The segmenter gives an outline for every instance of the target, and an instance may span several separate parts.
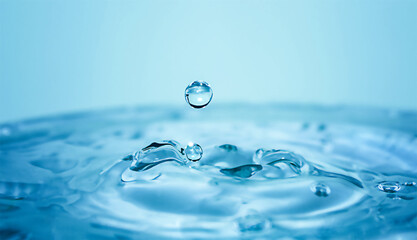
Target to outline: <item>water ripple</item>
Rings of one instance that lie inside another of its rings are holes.
[[[394,118],[383,110],[315,107],[285,105],[281,106],[234,106],[221,108],[209,107],[201,115],[168,107],[162,108],[145,107],[132,109],[121,109],[40,119],[0,125],[0,195],[1,239],[29,238],[40,239],[103,239],[108,238],[131,239],[271,239],[281,238],[296,239],[376,239],[388,237],[412,238],[417,228],[417,171],[417,141],[415,140],[417,113],[399,114]],[[204,150],[204,155],[196,163],[187,159],[184,146],[191,142],[197,144]]]

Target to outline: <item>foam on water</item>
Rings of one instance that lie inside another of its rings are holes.
[[[417,235],[417,139],[416,112],[390,112],[374,109],[330,108],[306,106],[227,106],[222,108],[213,107],[201,113],[172,108],[152,108],[122,109],[54,117],[1,125],[0,138],[0,235],[2,239],[88,239],[95,238],[128,239],[201,239],[348,238],[409,238]],[[200,151],[193,143],[187,159],[187,143],[195,139],[204,153],[199,161],[193,162]]]

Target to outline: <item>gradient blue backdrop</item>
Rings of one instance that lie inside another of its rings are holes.
[[[275,102],[363,105],[400,109],[417,109],[417,0],[339,0],[229,1],[225,0],[213,1],[180,0],[176,1],[116,1],[0,0],[0,122],[43,115],[124,105],[145,104],[184,104],[184,89],[189,82],[199,79],[208,81],[214,88],[214,102],[250,102],[254,103]]]

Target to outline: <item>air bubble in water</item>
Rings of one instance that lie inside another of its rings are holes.
[[[381,191],[389,193],[393,193],[399,191],[401,187],[400,186],[398,182],[382,182],[378,184],[377,188]]]
[[[202,108],[208,105],[210,102],[212,98],[213,94],[213,92],[209,84],[203,81],[195,81],[188,85],[185,91],[185,97],[188,104],[194,108]]]
[[[189,159],[191,161],[198,161],[201,159],[203,152],[201,146],[195,143],[189,143],[185,149],[185,153],[188,160]]]
[[[322,197],[327,197],[330,193],[331,191],[329,187],[321,183],[318,183],[318,184],[311,186],[311,189],[317,196]]]

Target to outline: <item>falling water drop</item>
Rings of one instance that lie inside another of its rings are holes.
[[[319,183],[312,186],[311,185],[311,189],[317,196],[322,197],[327,197],[330,193],[331,191],[329,187],[321,183]]]
[[[200,145],[199,145],[195,143],[189,143],[185,149],[185,153],[187,158],[188,159],[195,162],[200,160],[202,156],[203,152],[203,150]]]
[[[195,81],[188,85],[185,91],[185,97],[187,102],[191,107],[196,108],[202,108],[208,105],[210,102],[212,98],[213,94],[213,92],[209,84],[203,81]]]

